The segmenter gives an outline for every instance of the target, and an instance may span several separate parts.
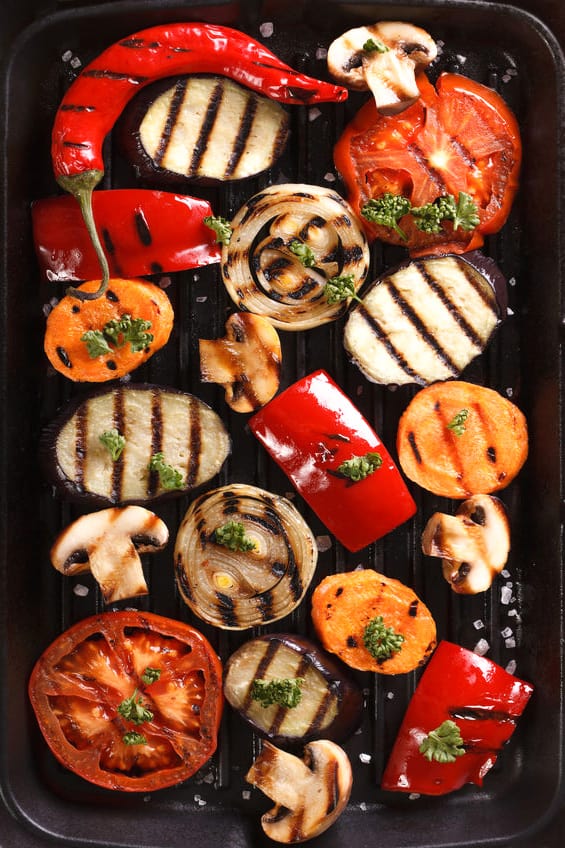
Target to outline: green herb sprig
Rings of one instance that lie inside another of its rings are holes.
[[[315,254],[309,245],[297,239],[293,239],[288,246],[290,251],[296,256],[304,267],[313,267],[316,262]]]
[[[455,414],[451,421],[446,425],[448,429],[452,431],[457,436],[462,436],[466,429],[466,422],[470,414],[468,409],[464,408]]]
[[[381,467],[383,461],[381,455],[377,452],[369,452],[362,456],[355,456],[350,459],[345,461],[338,466],[337,473],[342,476],[350,479],[354,482],[358,482],[364,479]]]
[[[226,218],[219,216],[206,216],[203,220],[204,224],[216,233],[216,242],[219,244],[223,244],[227,245],[230,243],[232,234],[232,228],[230,223]]]
[[[224,546],[233,551],[239,551],[244,552],[256,549],[256,543],[246,535],[244,524],[231,520],[223,525],[216,528],[213,534],[213,541],[217,544]]]
[[[324,287],[323,292],[328,304],[333,305],[341,302],[347,299],[350,299],[362,302],[360,297],[356,293],[353,273],[330,278],[326,283]]]
[[[427,735],[419,747],[419,752],[429,761],[435,761],[439,763],[450,763],[455,762],[457,758],[465,754],[465,750],[459,727],[453,720],[445,720],[441,725]]]
[[[411,213],[417,228],[426,233],[435,234],[440,233],[443,221],[448,220],[452,221],[454,230],[461,229],[465,231],[470,231],[476,228],[480,222],[480,218],[477,207],[470,195],[464,192],[459,192],[457,199],[452,195],[444,195],[437,198],[432,202],[419,207],[412,206],[408,198],[387,192],[379,197],[367,201],[361,209],[361,213],[368,221],[394,230],[403,240],[407,239],[406,233],[401,229],[398,222],[405,215]]]
[[[125,438],[116,428],[112,428],[105,431],[99,435],[99,440],[109,452],[112,460],[115,462],[119,459],[124,449],[126,442]]]
[[[393,628],[385,626],[383,616],[376,616],[365,626],[363,634],[363,642],[365,647],[374,658],[380,661],[388,659],[395,653],[400,651],[405,638],[402,634],[395,632]]]
[[[136,725],[153,720],[153,714],[150,709],[143,704],[142,696],[138,694],[138,689],[136,688],[130,697],[123,700],[118,706],[117,711],[122,717]]]
[[[154,339],[154,335],[150,333],[151,321],[135,318],[128,314],[124,314],[121,318],[108,321],[101,330],[88,330],[80,338],[86,345],[89,357],[94,359],[102,355],[110,354],[115,350],[130,344],[132,352],[140,352],[146,349]]]
[[[377,52],[380,53],[384,53],[389,52],[390,48],[386,46],[383,42],[379,41],[375,41],[373,38],[369,38],[363,45],[363,51],[369,53]]]
[[[164,454],[160,452],[152,455],[149,465],[149,470],[158,472],[159,480],[162,487],[167,490],[172,490],[181,489],[184,484],[183,476],[179,471],[165,461]]]
[[[276,704],[290,709],[295,707],[300,703],[302,696],[301,686],[305,683],[303,678],[295,678],[285,679],[275,678],[270,680],[265,680],[257,679],[253,681],[251,689],[251,695],[252,699],[257,701],[264,707]]]

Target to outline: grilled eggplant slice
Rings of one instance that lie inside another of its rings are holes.
[[[281,105],[224,77],[192,75],[178,79],[173,86],[169,80],[164,91],[162,85],[144,90],[125,113],[118,132],[127,156],[144,177],[158,176],[177,181],[181,178],[206,182],[241,180],[253,176],[270,168],[283,152],[289,133],[289,116]]]
[[[502,316],[502,309],[492,280],[460,256],[446,255],[411,261],[375,281],[360,303],[350,314],[344,330],[344,348],[366,378],[376,383],[427,385],[435,381],[457,377],[472,360],[484,350]]]
[[[342,664],[308,639],[291,634],[283,633],[264,635],[244,643],[228,660],[225,670],[224,692],[228,703],[260,734],[276,745],[284,748],[302,745],[314,739],[325,738],[340,742],[353,733],[360,724],[363,706],[363,692]],[[286,706],[275,702],[266,706],[254,695],[254,681],[272,682],[281,680],[299,680],[300,697],[296,706]]]
[[[72,404],[42,433],[42,454],[47,475],[63,495],[106,505],[147,502],[166,497],[184,494],[207,481],[218,473],[230,450],[229,436],[219,416],[207,405],[191,394],[149,384],[128,384],[92,394]],[[122,442],[122,450],[112,454],[111,439]]]
[[[238,630],[273,622],[292,612],[302,599],[313,577],[317,561],[317,549],[315,539],[307,524],[291,502],[286,499],[253,486],[241,484],[232,484],[202,494],[191,503],[178,531],[174,554],[177,584],[182,597],[196,615],[215,626],[230,630]]]

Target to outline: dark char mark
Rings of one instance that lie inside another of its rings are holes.
[[[256,96],[249,94],[246,105],[234,143],[232,151],[224,174],[225,178],[229,178],[233,173],[238,164],[245,149],[255,118],[258,106],[258,100]]]
[[[418,464],[422,464],[422,459],[417,446],[416,441],[415,433],[411,430],[408,434],[408,441],[413,453],[415,459]]]
[[[173,129],[177,121],[178,116],[183,103],[187,86],[187,79],[182,79],[177,81],[165,123],[154,158],[156,165],[160,166],[168,148]]]
[[[363,304],[359,304],[358,309],[360,314],[369,325],[374,334],[383,345],[388,353],[409,376],[418,384],[425,385],[427,381],[412,368],[397,348],[392,343],[387,333],[384,332],[374,317],[369,312]]]
[[[205,116],[200,131],[199,136],[196,142],[187,176],[194,176],[198,171],[200,164],[208,145],[210,136],[213,129],[224,93],[224,83],[221,79],[215,87],[210,98]]]
[[[134,221],[137,234],[142,245],[146,246],[150,246],[152,242],[152,237],[150,229],[142,212],[139,211],[135,213]]]

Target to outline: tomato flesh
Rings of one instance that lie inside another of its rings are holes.
[[[363,106],[341,136],[334,150],[335,163],[347,187],[349,201],[359,212],[366,202],[387,192],[406,195],[414,206],[422,206],[445,194],[452,194],[456,199],[461,191],[469,194],[477,206],[480,222],[474,231],[453,230],[451,222],[444,222],[440,234],[423,233],[415,225],[411,215],[404,216],[399,224],[407,236],[406,240],[389,228],[365,221],[368,236],[407,246],[415,254],[439,246],[443,252],[461,252],[479,247],[485,234],[496,232],[506,221],[517,189],[521,157],[520,133],[515,117],[499,95],[489,88],[457,74],[441,74],[435,88],[423,73],[417,78],[421,97],[413,106],[396,116],[379,116],[372,99]]]
[[[216,748],[218,727],[222,711],[221,664],[212,648],[200,633],[187,625],[147,613],[123,611],[103,614],[80,622],[57,639],[39,659],[30,678],[29,693],[41,729],[54,754],[66,766],[97,785],[133,791],[146,791],[171,785],[189,777],[208,760]],[[119,706],[132,697],[152,714],[140,723],[123,716]],[[130,745],[125,741],[132,732],[139,733],[144,740]],[[152,682],[144,678],[147,669],[157,669],[157,679]]]

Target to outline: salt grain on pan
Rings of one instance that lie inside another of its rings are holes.
[[[416,800],[420,798],[421,797],[419,793],[410,793],[408,797],[409,800]]]
[[[490,647],[488,641],[484,639],[480,639],[474,647],[473,652],[479,656],[484,656],[488,651]]]
[[[86,597],[89,593],[89,588],[81,584],[76,584],[73,588],[74,594],[80,597]]]
[[[508,397],[512,397],[514,392],[513,388],[511,387],[507,387],[506,389],[506,393]]]
[[[274,32],[274,24],[271,22],[265,22],[260,25],[259,30],[260,33],[263,37],[268,38],[272,36]]]
[[[500,594],[500,600],[503,605],[508,605],[512,598],[512,591],[510,587],[506,586],[502,586]]]
[[[208,300],[207,296],[199,296],[197,297],[196,298],[196,302],[199,303],[204,303]]]
[[[386,695],[387,699],[391,700],[395,698],[394,692],[389,691]]]
[[[478,619],[473,622],[474,629],[478,630],[483,629],[485,625],[483,621],[479,619]]]
[[[318,47],[315,54],[317,60],[318,59],[323,59],[327,58],[327,49],[324,47]]]
[[[63,62],[68,62],[71,60],[72,56],[72,51],[68,50],[63,53],[61,58]]]
[[[517,665],[515,659],[511,659],[506,666],[505,670],[510,674],[514,674],[516,670]]]
[[[308,114],[308,118],[310,122],[314,121],[318,118],[319,118],[321,114],[321,110],[316,107],[309,109]]]
[[[505,579],[510,577],[510,573],[507,569],[503,569],[505,570],[502,570],[501,575]]]
[[[322,553],[327,551],[331,549],[332,545],[332,541],[329,535],[323,535],[316,537],[316,543],[318,552]]]
[[[512,637],[505,639],[505,647],[509,649],[512,649],[516,647],[516,641],[514,637],[512,635]]]
[[[331,172],[327,172],[324,177],[325,181],[330,182],[335,182],[336,178],[336,176]]]
[[[366,812],[368,808],[367,803],[362,801],[359,805],[359,809],[364,812]]]
[[[70,64],[72,68],[76,69],[80,67],[81,67],[82,63],[80,59],[79,58],[75,56],[70,60]]]
[[[507,74],[503,74],[501,78],[502,82],[504,83],[508,83],[511,79],[512,78],[511,76]]]
[[[508,638],[508,637],[512,636],[513,630],[509,627],[505,627],[501,632],[501,636],[504,638]]]
[[[514,277],[510,277],[508,280],[508,284],[511,286],[515,286],[516,284],[516,278]]]
[[[359,753],[359,759],[362,763],[366,764],[370,763],[372,758],[370,754],[365,753],[361,753],[360,755]]]
[[[250,790],[243,790],[242,792],[242,796],[243,800],[249,800],[251,796],[251,794]]]

